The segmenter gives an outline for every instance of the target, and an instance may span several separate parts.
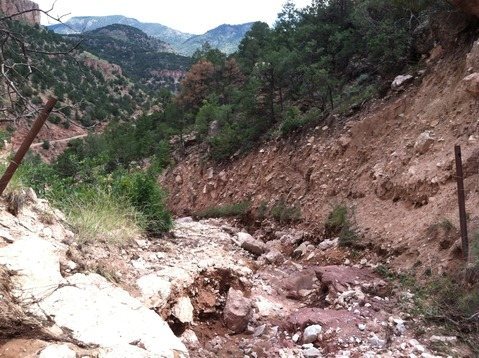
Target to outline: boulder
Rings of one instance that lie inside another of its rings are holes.
[[[140,300],[146,305],[151,308],[162,307],[166,304],[168,300],[171,293],[172,285],[169,281],[164,278],[158,276],[154,274],[150,274],[142,277],[137,280],[137,286],[139,287],[141,295]]]
[[[320,325],[312,325],[307,327],[304,331],[303,336],[303,342],[304,344],[313,343],[317,340],[322,331],[322,326]]]
[[[255,255],[259,256],[263,254],[266,250],[266,246],[265,245],[262,241],[254,239],[254,238],[249,235],[250,237],[245,239],[241,241],[241,247]],[[240,233],[239,232],[238,237]]]
[[[433,133],[429,131],[425,131],[419,135],[414,145],[415,152],[419,154],[423,154],[427,152],[432,146],[434,144],[435,140],[433,137]]]
[[[466,91],[472,95],[476,97],[479,97],[479,73],[476,72],[469,75],[463,79],[464,82],[466,86]]]
[[[230,287],[228,293],[224,310],[223,315],[223,320],[226,327],[236,333],[240,333],[246,330],[248,324],[252,317],[253,312],[252,307],[251,300],[245,297],[241,291]]]
[[[190,299],[187,297],[181,297],[174,306],[172,310],[172,314],[182,323],[189,323],[193,322],[193,317],[194,309]]]

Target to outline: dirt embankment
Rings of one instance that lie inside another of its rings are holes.
[[[434,49],[425,70],[414,74],[415,80],[404,92],[394,93],[363,110],[344,125],[323,123],[314,129],[285,141],[279,140],[266,143],[256,151],[226,165],[215,165],[203,159],[195,148],[161,179],[170,194],[169,205],[176,214],[185,214],[216,205],[251,200],[255,208],[266,203],[270,207],[282,197],[290,204],[301,208],[303,225],[320,229],[334,206],[345,202],[353,215],[353,220],[366,240],[394,255],[393,263],[402,268],[416,267],[420,273],[427,271],[439,272],[451,266],[454,259],[454,242],[458,237],[455,230],[442,246],[437,235],[431,235],[431,226],[447,220],[458,228],[454,156],[454,144],[461,144],[466,165],[466,194],[468,211],[473,222],[479,219],[478,171],[479,143],[477,98],[467,91],[466,76],[479,71],[479,44],[447,52],[439,48]]]

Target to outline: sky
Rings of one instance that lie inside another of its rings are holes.
[[[140,21],[159,23],[180,31],[195,34],[201,34],[222,24],[238,24],[255,21],[263,21],[272,25],[286,0],[158,0],[57,0],[51,15],[58,16],[68,15],[63,18],[64,21],[73,16],[91,16],[122,15],[135,18]],[[42,10],[50,10],[55,0],[32,0],[39,4]],[[310,4],[312,0],[293,0],[297,7],[301,8]],[[48,24],[53,23],[44,17],[41,23]]]

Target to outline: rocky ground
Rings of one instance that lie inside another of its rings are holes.
[[[219,220],[194,221],[190,218],[178,219],[170,236],[159,238],[139,238],[124,247],[110,247],[100,243],[79,245],[70,231],[64,227],[61,214],[30,193],[31,202],[17,218],[2,210],[0,218],[0,262],[7,270],[2,284],[8,285],[13,297],[3,296],[13,314],[2,318],[1,326],[14,321],[18,329],[3,340],[0,346],[0,357],[324,357],[408,357],[467,356],[455,336],[436,335],[434,331],[422,326],[423,335],[417,336],[418,319],[410,315],[414,294],[391,284],[380,277],[375,270],[380,259],[371,253],[352,255],[338,247],[338,240],[316,241],[309,233],[292,229],[280,231],[272,226],[265,226],[251,235],[228,222]]]

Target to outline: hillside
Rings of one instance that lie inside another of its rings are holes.
[[[138,29],[150,36],[158,39],[170,45],[175,52],[182,55],[190,56],[206,42],[209,42],[211,46],[229,54],[235,51],[239,43],[251,26],[251,23],[236,25],[222,25],[209,31],[202,35],[196,35],[185,33],[172,29],[160,24],[150,23],[143,23],[135,19],[117,15],[119,16],[107,16],[97,17],[93,16],[79,17],[74,17],[62,24],[48,26],[48,28],[56,33],[64,35],[86,33],[104,27],[116,24],[130,26]]]
[[[55,96],[60,100],[49,122],[39,135],[39,141],[46,141],[84,134],[88,129],[100,124],[104,124],[112,120],[130,119],[141,111],[148,110],[154,103],[147,93],[125,75],[120,67],[90,53],[75,48],[76,43],[65,41],[62,37],[44,29],[30,26],[14,21],[8,23],[8,29],[15,32],[18,39],[27,39],[30,48],[29,59],[33,71],[30,75],[24,70],[14,73],[10,68],[8,73],[16,83],[22,97],[12,101],[12,106],[2,113],[2,126],[0,130],[2,140],[13,135],[13,143],[17,145],[27,129],[30,122],[36,113],[36,109],[50,94]],[[11,59],[21,65],[25,59],[18,54]],[[13,55],[21,43],[10,43]],[[50,151],[44,150],[45,155]]]
[[[63,24],[57,24],[48,27],[57,34],[77,34],[95,30],[96,29],[111,25],[117,24],[130,26],[141,30],[150,36],[155,37],[174,46],[183,42],[187,39],[192,36],[191,34],[183,33],[160,24],[150,23],[143,23],[135,19],[119,15],[114,16],[94,16],[74,17],[70,19]]]
[[[454,144],[463,146],[463,159],[466,164],[467,205],[474,233],[479,219],[479,213],[476,209],[479,201],[475,185],[477,181],[477,120],[476,92],[470,93],[465,77],[479,70],[479,43],[467,40],[462,48],[448,47],[446,41],[432,50],[422,70],[411,73],[415,81],[404,92],[391,90],[384,99],[375,101],[345,122],[337,121],[337,115],[317,120],[316,125],[286,139],[279,136],[274,140],[263,143],[252,152],[230,162],[217,163],[204,161],[205,155],[194,146],[163,176],[163,183],[170,193],[169,206],[179,215],[187,215],[220,205],[251,201],[254,212],[268,212],[280,202],[301,212],[302,227],[321,233],[331,211],[341,203],[347,206],[355,225],[371,247],[389,257],[389,261],[399,270],[412,270],[420,276],[452,270],[457,267],[458,224],[454,156]],[[432,227],[443,220],[452,223],[454,232],[447,243],[438,242],[439,238],[430,232]]]
[[[95,30],[83,33],[81,37],[74,35],[64,36],[73,42],[81,40],[81,48],[111,62],[119,65],[127,76],[140,83],[147,86],[151,90],[158,90],[162,88],[168,88],[173,91],[177,91],[180,80],[192,64],[189,58],[171,53],[171,48],[169,44],[147,35],[139,29],[125,25],[110,25]]]
[[[224,24],[206,32],[205,34],[201,35],[193,36],[189,38],[177,47],[180,53],[191,56],[197,49],[201,48],[203,44],[208,43],[213,48],[217,49],[226,54],[230,54],[238,50],[238,46],[245,35],[250,29],[253,23],[245,23],[247,24],[233,25]]]

